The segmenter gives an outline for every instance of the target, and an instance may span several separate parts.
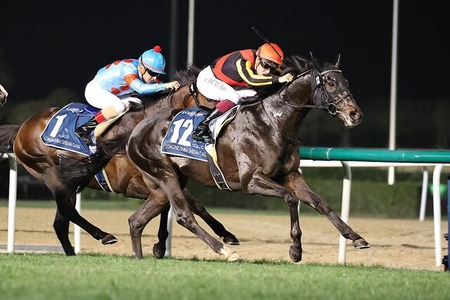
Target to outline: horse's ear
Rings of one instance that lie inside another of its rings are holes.
[[[336,68],[339,69],[340,61],[341,54],[339,54],[336,62],[335,65]]]
[[[313,64],[313,65],[316,69],[320,69],[320,67],[317,60],[313,55],[312,52],[310,52],[311,60]]]

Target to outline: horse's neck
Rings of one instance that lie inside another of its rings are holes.
[[[310,74],[303,77],[296,80],[286,88],[268,97],[261,102],[261,104],[269,122],[280,135],[285,139],[298,139],[299,127],[301,123],[311,108],[301,106],[310,104],[311,94]]]

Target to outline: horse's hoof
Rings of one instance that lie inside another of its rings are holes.
[[[294,262],[298,262],[302,260],[302,250],[300,249],[295,248],[294,246],[290,246],[289,255],[292,261]]]
[[[240,259],[240,255],[235,251],[227,248],[228,247],[224,247],[218,252],[223,255],[224,255],[227,261],[236,261]]]
[[[117,241],[116,237],[110,234],[108,234],[103,238],[102,239],[102,244],[107,245],[116,243]]]
[[[357,249],[363,249],[370,248],[371,246],[367,241],[362,238],[358,239],[353,242],[353,246]]]
[[[157,243],[158,244],[154,244],[153,249],[153,254],[155,258],[160,259],[164,258],[164,256],[166,251],[165,244],[163,245],[161,245]]]
[[[223,238],[223,242],[229,245],[240,245],[240,241],[233,235],[229,236]]]

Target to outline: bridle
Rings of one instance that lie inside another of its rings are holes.
[[[290,103],[285,100],[285,103],[289,106],[297,110],[300,110],[304,108],[312,108],[325,110],[334,117],[338,114],[337,107],[340,102],[344,101],[345,98],[352,96],[348,89],[343,92],[334,95],[327,90],[325,81],[326,81],[325,75],[332,73],[342,73],[342,71],[338,69],[332,69],[319,72],[316,68],[307,70],[296,76],[294,80],[284,85],[278,93],[278,97],[283,100],[286,96],[281,95],[284,90],[298,78],[310,73],[311,73],[311,88],[312,90],[311,95],[312,105],[306,104],[302,104],[298,105]],[[292,144],[296,146],[300,143],[300,139],[286,137],[280,132],[278,133]],[[268,117],[275,129],[276,127],[271,117],[266,110],[263,104],[262,106],[263,110]]]
[[[339,103],[343,101],[346,97],[352,96],[348,89],[341,93],[339,93],[334,96],[326,89],[325,76],[330,73],[342,73],[342,71],[338,69],[327,70],[320,72],[316,69],[310,69],[296,76],[298,78],[304,76],[308,73],[312,73],[311,78],[312,94],[311,92],[312,105],[306,104],[296,105],[286,102],[288,106],[293,107],[297,109],[308,108],[313,108],[317,109],[326,110],[330,115],[335,116],[337,115],[337,107]],[[286,89],[293,81],[284,86],[281,90]]]
[[[337,108],[338,104],[348,97],[352,96],[348,89],[347,89],[341,93],[337,93],[334,97],[326,88],[326,83],[324,83],[325,79],[325,75],[331,73],[342,73],[342,71],[338,69],[333,69],[331,70],[327,70],[320,72],[316,70],[312,71],[319,72],[315,75],[311,79],[315,80],[312,83],[313,89],[312,96],[312,101],[318,109],[322,109],[327,110],[329,114],[333,116],[337,116]]]
[[[184,106],[186,102],[189,97],[192,96],[195,101],[197,107],[200,107],[200,101],[198,97],[198,94],[196,84],[195,82],[194,82],[189,85],[189,90],[188,94],[186,94],[183,101]]]

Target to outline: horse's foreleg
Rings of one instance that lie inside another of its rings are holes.
[[[275,182],[269,178],[260,170],[257,170],[252,176],[248,183],[243,186],[243,192],[250,194],[254,194],[280,198],[284,200],[289,206],[291,226],[290,231],[290,235],[293,241],[293,245],[291,245],[289,252],[291,259],[295,262],[301,261],[302,257],[302,246],[301,239],[302,233],[300,226],[298,212],[298,199],[294,193],[283,186]]]
[[[288,201],[289,208],[290,214],[290,218],[291,226],[290,235],[293,241],[293,245],[290,248],[289,253],[290,257],[294,262],[298,262],[302,260],[302,245],[301,240],[302,232],[300,228],[298,210],[299,201],[295,200],[296,201]]]
[[[98,240],[101,240],[103,244],[112,244],[117,242],[117,239],[112,235],[103,231],[89,222],[79,214],[75,208],[71,203],[75,203],[75,196],[68,195],[67,193],[61,190],[53,193],[54,197],[57,204],[58,210],[60,214],[70,221],[78,225],[87,232],[94,238]]]
[[[297,171],[289,174],[286,178],[286,186],[291,189],[295,190],[297,196],[300,200],[313,208],[321,214],[325,215],[336,228],[343,237],[352,241],[354,247],[359,249],[370,248],[370,244],[342,220],[328,204],[327,202],[315,193],[314,193],[306,182],[301,174]]]
[[[235,235],[226,230],[222,223],[221,223],[211,215],[208,212],[204,206],[200,205],[190,193],[184,188],[183,192],[186,198],[191,206],[192,211],[197,215],[201,217],[219,237],[223,238],[223,242],[230,245],[239,245],[240,243],[238,239],[237,239]]]
[[[143,258],[142,245],[141,239],[144,228],[154,217],[161,213],[160,227],[158,233],[159,242],[153,246],[153,253],[156,258],[163,258],[166,250],[165,243],[168,236],[167,226],[168,202],[167,197],[162,192],[151,191],[149,198],[145,201],[139,209],[129,217],[128,221],[132,245],[133,254],[136,258],[141,259]]]
[[[60,214],[58,210],[56,212],[55,219],[53,225],[56,235],[62,246],[64,251],[67,256],[71,256],[75,255],[74,249],[69,239],[69,220]]]

